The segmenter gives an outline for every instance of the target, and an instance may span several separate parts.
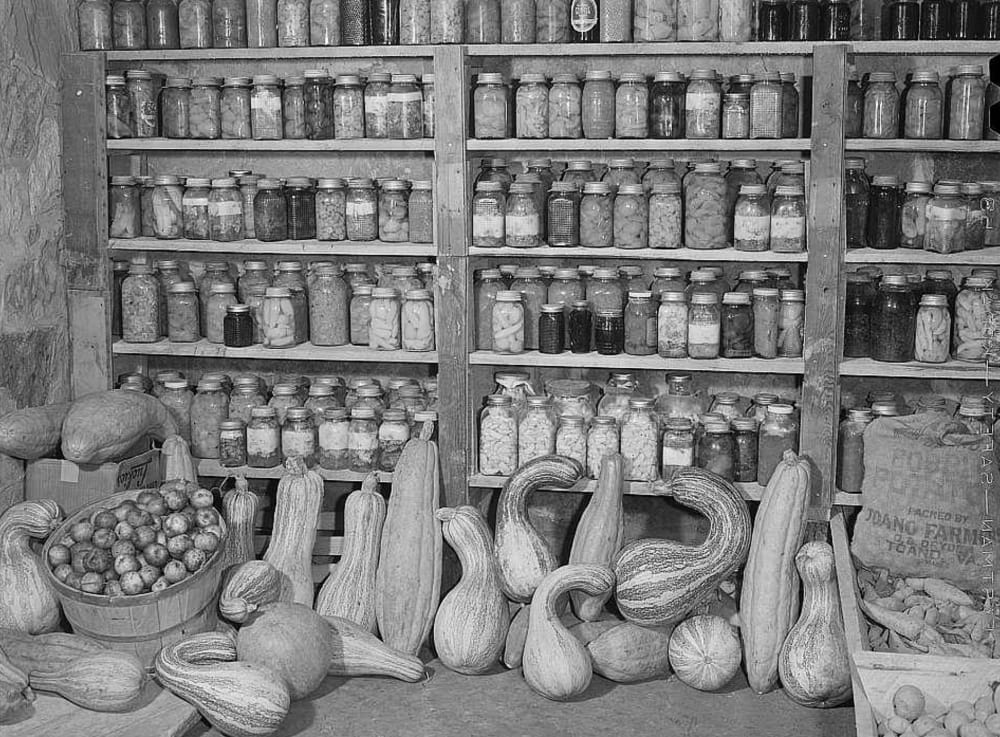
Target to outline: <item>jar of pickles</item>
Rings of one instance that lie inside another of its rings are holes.
[[[291,291],[286,287],[266,287],[262,310],[262,322],[261,327],[264,347],[283,348],[292,347],[297,344],[296,337],[296,316],[292,301]]]
[[[140,194],[134,178],[130,176],[112,176],[110,184],[108,205],[110,218],[109,231],[109,237],[131,239],[141,236],[141,223]]]
[[[348,180],[348,188],[345,206],[347,240],[355,241],[371,241],[378,239],[378,230],[377,197],[374,184],[371,179],[363,178],[353,178]]]
[[[691,295],[688,315],[687,338],[687,347],[688,355],[692,358],[717,358],[720,352],[721,320],[718,295],[714,293],[695,293]]]
[[[845,213],[847,248],[861,248],[867,245],[867,225],[869,205],[869,184],[868,179],[864,172],[865,162],[863,158],[845,158],[845,177],[844,181],[845,201]]]
[[[516,291],[502,290],[497,292],[491,316],[492,336],[492,347],[495,352],[517,354],[522,353],[525,348],[525,314],[521,293]]]
[[[921,297],[916,318],[916,329],[914,345],[914,360],[925,363],[945,363],[950,355],[950,343],[951,319],[946,296],[937,294],[926,294]]]
[[[971,182],[961,184],[961,193],[965,199],[967,212],[966,223],[966,250],[980,250],[985,246],[986,226],[988,216],[983,206],[984,187],[979,183]]]
[[[405,242],[410,240],[408,206],[408,184],[401,180],[390,180],[383,183],[380,189],[378,207],[378,231],[379,239],[386,242]]]
[[[685,95],[685,136],[690,139],[710,139],[719,138],[721,133],[721,90],[715,70],[707,69],[697,69],[692,71]]]
[[[580,204],[580,245],[586,247],[602,248],[612,246],[614,236],[613,219],[614,205],[611,193],[611,186],[605,182],[587,182],[583,187],[583,194]]]
[[[864,110],[862,134],[864,138],[897,138],[899,130],[899,114],[900,96],[895,84],[895,76],[893,72],[874,72],[869,75],[869,82],[864,94]]]
[[[549,138],[548,109],[549,105],[548,98],[549,93],[544,74],[526,73],[521,77],[515,97],[515,104],[516,138]]]
[[[721,165],[715,162],[696,163],[694,170],[685,183],[685,247],[697,249],[719,249],[727,247],[729,241],[726,225],[725,200],[726,196],[726,183],[721,173]]]
[[[578,78],[572,73],[558,73],[553,76],[551,88],[548,95],[548,118],[549,137],[563,139],[580,138],[583,134],[581,113],[582,103],[582,94]]]
[[[375,287],[372,292],[372,301],[370,306],[369,345],[376,350],[397,350],[401,349],[400,303],[397,290],[390,288],[383,288]]]
[[[780,307],[778,325],[778,335],[777,356],[785,358],[800,358],[803,352],[804,312],[804,290],[780,290]]]
[[[585,138],[592,139],[612,138],[615,134],[615,100],[616,94],[610,71],[602,70],[593,70],[586,73],[581,102],[581,113],[582,131]]]
[[[257,192],[254,197],[254,206],[253,204],[255,235],[257,239],[266,242],[285,240],[287,236],[287,207],[280,180],[274,179],[262,179],[257,181]]]
[[[536,5],[535,0],[501,0],[501,10],[503,21],[501,29],[501,43],[509,44],[536,43]]]
[[[168,138],[189,138],[190,95],[191,80],[186,78],[170,77],[166,81],[162,91],[160,108],[162,123],[162,134]]]
[[[177,177],[172,175],[159,175],[154,178],[154,187],[152,195],[152,206],[154,235],[160,239],[177,239],[182,237],[183,229],[183,190]]]
[[[992,317],[990,293],[994,283],[989,277],[970,276],[965,279],[955,300],[952,345],[954,356],[957,360],[971,362],[982,362],[987,356],[987,338],[992,339],[991,331]]]
[[[401,342],[403,350],[410,351],[427,351],[434,350],[435,345],[434,326],[434,305],[429,291],[421,289],[407,291],[404,295],[405,299],[401,309],[402,331]]]

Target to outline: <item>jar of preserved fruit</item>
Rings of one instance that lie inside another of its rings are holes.
[[[221,98],[220,81],[216,78],[195,78],[192,82],[190,97],[189,134],[192,139],[218,139],[221,135]]]
[[[496,300],[494,304],[491,317],[492,335],[492,349],[499,353],[522,353],[525,348],[525,312],[521,293],[517,291],[500,290],[496,294]]]
[[[680,180],[676,173],[673,160],[665,158],[651,160],[641,178],[641,182],[647,194],[651,193],[653,188],[657,184],[664,184],[668,183],[680,186]]]
[[[551,88],[548,95],[548,111],[547,115],[549,136],[553,138],[580,138],[583,134],[581,113],[582,101],[582,94],[578,79],[573,73],[561,73],[554,75]]]
[[[162,389],[158,396],[177,425],[179,433],[186,441],[190,441],[190,413],[193,396],[186,379],[179,377],[163,381]]]
[[[697,458],[699,467],[715,473],[729,481],[735,480],[736,453],[734,438],[727,422],[716,422],[712,421],[705,424],[699,440]]]
[[[901,200],[897,177],[891,176],[875,176],[871,184],[868,229],[868,245],[873,248],[882,249],[893,249],[899,247],[899,235]]]
[[[125,77],[118,75],[107,75],[106,80],[106,121],[107,137],[113,139],[130,138],[132,134],[131,122],[132,114],[132,107],[131,98],[125,85]]]
[[[583,187],[583,194],[580,203],[580,245],[587,247],[603,248],[612,246],[614,236],[613,223],[613,215],[614,205],[611,193],[611,184],[604,182],[587,182]]]
[[[402,329],[401,341],[403,350],[410,351],[429,351],[435,349],[434,307],[430,292],[423,289],[406,291],[404,295],[405,300],[401,309]]]
[[[688,310],[687,299],[683,291],[662,291],[659,296],[660,302],[657,318],[657,349],[660,356],[664,358],[683,358],[687,356],[688,327]]]
[[[925,294],[920,300],[916,318],[916,327],[914,347],[914,360],[925,363],[945,363],[950,355],[950,345],[951,319],[946,295]]]
[[[350,332],[352,345],[368,345],[370,329],[370,304],[372,300],[373,287],[369,285],[360,285],[353,288],[350,306]]]
[[[507,203],[502,190],[502,186],[499,182],[485,181],[476,184],[476,193],[473,199],[473,232],[472,243],[473,247],[492,248],[506,246],[506,229]]]
[[[640,184],[640,178],[636,168],[634,159],[614,159],[610,160],[601,180],[611,185],[613,193],[617,193],[619,187],[624,184],[631,184],[635,185]]]
[[[846,158],[845,163],[845,174],[844,187],[845,191],[846,235],[848,248],[862,248],[867,246],[867,227],[869,204],[869,184],[868,179],[864,172],[865,162],[862,158]]]
[[[80,51],[95,50],[113,50],[112,33],[112,10],[110,0],[83,0],[78,7],[77,11]]]
[[[622,184],[614,200],[613,219],[613,242],[615,247],[629,249],[640,249],[648,246],[648,204],[641,184]]]
[[[387,120],[388,138],[401,139],[423,138],[423,95],[418,85],[416,76],[411,74],[393,74],[391,78],[391,84],[388,97]]]
[[[750,97],[744,93],[727,93],[723,95],[722,108],[722,126],[721,137],[725,139],[744,139],[750,137],[751,119]]]
[[[763,358],[775,358],[778,354],[779,320],[779,290],[767,287],[753,289],[754,355]]]
[[[846,417],[840,424],[838,434],[838,447],[836,473],[836,484],[839,491],[849,493],[861,493],[864,475],[864,430],[872,422],[873,416],[871,411],[863,409],[849,409]]]
[[[767,251],[770,247],[771,219],[771,207],[765,186],[761,184],[746,184],[741,186],[734,212],[733,244],[737,251]]]
[[[938,139],[942,137],[943,123],[943,98],[938,82],[937,71],[913,71],[905,95],[904,126],[904,137],[910,139]]]
[[[966,250],[981,250],[985,245],[986,228],[988,216],[983,207],[984,187],[979,183],[971,182],[961,184],[961,193],[965,200],[967,209],[966,228]]]
[[[182,237],[183,229],[182,203],[183,197],[183,190],[176,176],[168,175],[159,175],[154,178],[154,188],[152,197],[154,234],[158,239],[176,239]]]
[[[650,292],[630,292],[628,304],[625,311],[624,320],[625,337],[624,342],[624,352],[630,355],[651,355],[656,353],[658,344],[657,319],[658,304],[654,303]]]
[[[478,281],[475,286],[476,302],[476,350],[492,350],[492,317],[493,307],[498,292],[506,289],[499,270],[487,269],[480,272]]]
[[[781,0],[762,0],[758,7],[757,22],[757,40],[772,42],[785,41],[789,40],[789,15],[788,4]]]
[[[728,243],[725,208],[726,183],[721,173],[721,165],[715,162],[696,163],[694,171],[685,183],[685,246],[689,248],[702,249],[718,249],[727,247]]]
[[[891,72],[874,72],[869,75],[869,82],[864,94],[864,110],[862,134],[864,138],[897,138],[899,130],[899,110],[900,96],[895,84],[895,75]]]
[[[654,77],[650,100],[649,117],[649,134],[652,138],[665,139],[684,138],[685,132],[686,82],[678,72],[657,72]]]
[[[677,0],[677,41],[705,41],[710,42],[719,40],[719,0]]]
[[[218,48],[247,48],[247,11],[246,4],[240,0],[213,0],[212,6],[213,26],[213,47]]]
[[[534,42],[539,43],[568,43],[570,39],[570,0],[537,0],[535,4],[536,9],[535,16],[535,33]]]
[[[612,80],[610,71],[602,70],[595,70],[586,72],[581,101],[581,113],[582,131],[585,138],[590,139],[603,139],[615,137],[615,86]]]
[[[147,48],[152,50],[179,49],[178,6],[176,0],[148,0],[146,6]]]
[[[526,411],[519,421],[517,434],[518,452],[517,464],[522,465],[533,459],[554,453],[558,420],[550,398],[546,396],[529,396],[526,400]]]
[[[197,388],[197,392],[192,399],[190,413],[191,439],[191,451],[193,456],[200,458],[219,458],[219,433],[221,423],[228,419],[228,398],[219,382],[201,380]]]
[[[211,180],[211,191],[208,197],[207,207],[208,223],[208,235],[211,240],[226,242],[241,240],[243,236],[243,225],[242,198],[236,186],[236,180],[231,177]]]
[[[648,134],[649,102],[649,93],[646,83],[646,75],[634,73],[624,73],[620,76],[615,99],[615,138],[646,138]]]
[[[396,3],[384,3],[377,8],[380,22],[379,35],[383,37],[377,41],[373,38],[369,41],[358,40],[359,45],[372,42],[387,44],[400,43],[406,45],[430,44],[431,5],[430,0],[399,0],[398,5],[398,29],[393,27],[393,7]],[[398,35],[398,40],[389,40]]]
[[[602,416],[613,419],[620,424],[627,413],[629,400],[635,396],[639,388],[638,382],[634,374],[626,372],[612,372],[603,390],[603,395],[597,407],[597,413]]]
[[[923,249],[924,245],[926,228],[926,207],[931,198],[931,185],[927,182],[907,182],[905,186],[905,197],[902,203],[900,229],[900,246],[904,248]]]
[[[401,180],[390,180],[383,183],[379,193],[378,212],[378,237],[384,242],[405,242],[410,240],[408,206],[408,184]]]
[[[585,466],[589,477],[597,479],[600,475],[602,462],[605,457],[619,452],[619,434],[618,423],[615,417],[607,416],[597,416],[591,421],[586,440],[587,458]]]
[[[715,70],[707,69],[697,69],[692,71],[685,95],[685,136],[690,139],[712,139],[721,137],[721,90]]]
[[[312,412],[315,424],[318,429],[324,420],[326,409],[331,408],[338,408],[342,405],[335,394],[339,390],[342,394],[345,390],[339,377],[319,377],[309,386],[308,397],[303,406],[307,408]],[[338,383],[318,383],[318,378],[328,379]]]
[[[211,343],[224,344],[224,321],[228,307],[237,304],[235,293],[236,289],[232,284],[220,283],[212,286],[205,312],[205,338]]]
[[[499,44],[501,39],[501,9],[500,0],[470,0],[465,9],[465,42],[471,44]]]
[[[768,72],[761,75],[755,75],[750,95],[750,115],[749,138],[782,138],[782,132],[783,99],[781,78],[777,72]]]
[[[768,406],[765,418],[761,424],[758,435],[758,470],[757,483],[763,485],[767,484],[782,458],[785,450],[798,451],[798,440],[799,428],[794,416],[794,409],[791,404],[775,403]]]
[[[504,230],[505,234],[505,245],[512,247],[534,247],[541,244],[541,213],[536,209],[533,184],[524,182],[515,182],[510,187],[510,192],[506,202]]]
[[[518,423],[511,396],[494,394],[487,397],[486,405],[480,414],[479,435],[479,473],[484,475],[503,476],[510,476],[518,466]]]
[[[401,346],[400,303],[397,290],[390,288],[383,288],[375,287],[372,292],[372,301],[370,305],[369,341],[371,347],[377,350],[399,350]]]
[[[784,358],[798,358],[803,355],[804,307],[804,290],[780,290],[780,306],[778,328],[777,355]]]
[[[594,173],[592,162],[583,160],[572,160],[567,162],[566,166],[561,177],[561,181],[572,184],[582,191],[585,184],[592,182],[598,181]]]
[[[720,350],[721,320],[718,295],[714,293],[693,293],[690,299],[690,307],[688,315],[688,328],[687,345],[688,355],[692,358],[718,358]]]
[[[313,345],[322,346],[334,346],[347,345],[349,341],[349,289],[342,276],[340,266],[328,265],[315,267],[313,279],[309,289],[309,314],[310,340]]]
[[[167,298],[167,337],[170,342],[195,342],[201,339],[199,301],[193,282],[186,282],[173,283],[169,288]]]
[[[301,76],[285,77],[281,100],[281,120],[283,137],[287,139],[307,139],[305,87],[305,77]]]
[[[327,46],[335,46],[340,44],[340,5],[339,0],[309,0],[306,15],[309,30],[307,42],[296,45]],[[298,21],[298,16],[292,12],[285,14],[295,16],[289,20]],[[294,44],[280,43],[281,46],[289,46]]]
[[[656,415],[653,409],[653,400],[644,398],[634,398],[629,401],[629,410],[622,423],[620,433],[620,452],[624,459],[624,470],[626,479],[630,480],[651,482],[657,479],[660,452],[658,427]]]
[[[919,38],[926,40],[946,40],[949,36],[949,18],[952,4],[943,0],[928,0],[920,5],[920,23]]]
[[[141,0],[114,0],[112,7],[113,41],[115,50],[142,50],[146,48],[146,40],[147,36],[145,10]]]
[[[661,454],[663,480],[669,481],[677,470],[693,466],[695,461],[694,432],[691,420],[683,418],[670,418],[663,422],[663,432]]]
[[[348,457],[350,470],[356,472],[368,472],[376,469],[379,442],[378,437],[378,420],[373,409],[366,407],[357,407],[351,410],[351,417],[348,433]]]
[[[754,338],[754,328],[753,311],[751,307],[751,295],[741,292],[729,292],[724,295],[722,302],[720,335],[721,339],[720,356],[724,358],[748,358],[753,356]]]
[[[616,271],[610,268],[598,268],[588,281],[586,287],[586,298],[595,310],[602,309],[622,309],[626,302],[626,295],[621,282]]]
[[[254,216],[255,234],[257,239],[266,242],[285,240],[288,236],[287,229],[287,207],[280,180],[274,179],[262,179],[257,182],[257,192],[254,198]]]
[[[130,176],[112,176],[109,191],[109,236],[113,238],[138,238],[141,234],[141,222],[140,195],[134,178]]]
[[[592,385],[588,380],[557,379],[544,382],[547,394],[552,397],[554,411],[557,417],[561,419],[568,417],[580,417],[584,422],[588,422],[595,416],[595,408],[591,397]]]
[[[339,139],[364,138],[365,133],[364,127],[363,90],[360,79],[357,75],[337,75],[335,82],[333,97],[333,117],[335,137]]]
[[[516,138],[549,138],[548,109],[548,89],[544,74],[535,73],[525,73],[521,78],[515,97],[515,104]]]
[[[132,122],[132,136],[140,138],[157,136],[159,131],[159,110],[157,85],[150,72],[142,70],[128,70],[126,74],[126,85],[131,100]]]
[[[162,134],[169,138],[189,138],[189,125],[191,80],[186,78],[167,78],[161,94],[161,101],[160,108],[162,119]]]
[[[916,312],[917,308],[915,295],[908,285],[905,275],[887,275],[883,277],[874,301],[871,316],[871,357],[877,361],[902,362],[913,360]]]
[[[967,206],[961,195],[960,185],[940,182],[934,188],[934,197],[928,202],[926,210],[926,231],[923,245],[926,250],[942,253],[951,253],[964,251],[966,247],[966,235]]]
[[[754,289],[760,287],[765,287],[770,286],[766,270],[755,270],[740,271],[738,278],[738,283],[734,291],[741,292],[752,295]]]
[[[682,244],[682,205],[679,184],[673,183],[654,184],[648,203],[648,245],[652,248],[680,248]]]
[[[252,78],[253,89],[250,97],[251,125],[252,137],[256,140],[278,140],[282,138],[282,100],[279,79],[273,75],[257,75]]]
[[[979,140],[983,138],[984,123],[985,87],[982,65],[958,65],[948,85],[949,94],[948,103],[948,139],[953,140]]]
[[[746,417],[754,420],[758,426],[763,423],[766,418],[767,408],[772,405],[779,402],[778,396],[775,394],[763,392],[754,395],[746,413]]]
[[[990,294],[994,283],[990,278],[971,276],[965,279],[955,300],[952,345],[954,356],[958,360],[970,362],[982,362],[987,356],[987,339],[992,340],[991,331],[991,299]]]
[[[795,186],[777,186],[771,209],[770,236],[770,249],[775,252],[788,253],[805,251],[805,203],[803,189]]]

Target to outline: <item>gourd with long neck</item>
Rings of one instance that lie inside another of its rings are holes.
[[[56,630],[59,626],[61,609],[55,593],[48,583],[42,560],[30,548],[31,538],[44,539],[60,525],[62,513],[57,503],[51,500],[22,501],[12,506],[0,518],[0,626],[35,634]]]

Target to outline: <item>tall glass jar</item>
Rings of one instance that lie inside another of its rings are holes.
[[[570,39],[570,0],[536,0],[535,22],[536,26],[535,43],[568,43]]]
[[[912,73],[905,95],[904,126],[904,137],[910,139],[938,139],[942,137],[943,123],[943,97],[938,82],[938,74],[934,71],[919,70]]]
[[[247,11],[245,2],[241,0],[213,0],[212,10],[213,20],[213,47],[218,48],[247,48]]]
[[[622,423],[620,433],[620,451],[624,459],[624,470],[626,479],[630,480],[651,482],[657,480],[660,450],[657,419],[653,407],[653,400],[644,398],[634,398],[629,401],[629,410]]]
[[[348,454],[350,470],[356,472],[369,472],[376,469],[378,450],[378,421],[375,411],[368,407],[355,407],[351,412],[351,419],[348,432]]]
[[[651,355],[657,353],[657,304],[652,301],[652,294],[648,292],[629,292],[629,299],[625,312],[625,332],[624,351],[630,355]]]
[[[333,116],[335,139],[363,138],[365,133],[364,128],[363,89],[358,75],[337,75],[333,95]]]
[[[981,250],[985,245],[986,228],[988,215],[983,206],[984,187],[979,183],[971,182],[961,184],[961,192],[965,200],[967,212],[966,225],[966,250]]]
[[[753,296],[754,354],[761,358],[775,358],[778,354],[779,320],[779,290],[767,287],[754,289]]]
[[[218,139],[221,135],[221,99],[220,80],[211,77],[193,79],[190,97],[189,134],[191,138],[200,139]]]
[[[319,241],[337,241],[346,239],[346,225],[345,221],[346,203],[346,182],[342,179],[320,179],[317,183],[315,207],[316,211],[316,236]]]
[[[422,289],[405,291],[403,304],[401,310],[402,330],[401,341],[402,349],[408,351],[430,351],[435,349],[434,305],[429,291]]]
[[[491,322],[492,334],[491,338],[492,348],[495,352],[516,354],[524,352],[525,347],[526,319],[521,293],[517,291],[502,290],[497,292],[491,316]]]
[[[959,65],[948,85],[949,94],[948,103],[948,139],[953,140],[979,140],[983,137],[984,123],[985,83],[982,77],[983,69],[978,65]]]
[[[660,300],[657,319],[657,331],[658,335],[657,346],[659,355],[664,358],[683,358],[687,356],[688,331],[688,312],[687,299],[683,291],[664,291],[659,294]]]
[[[761,75],[755,75],[750,95],[750,138],[782,138],[782,86],[780,77],[777,72],[769,72]]]
[[[298,47],[310,45],[310,0],[277,0],[277,35],[279,47]]]
[[[899,114],[900,96],[895,84],[895,76],[893,72],[874,72],[869,75],[869,82],[864,94],[864,110],[862,135],[866,138],[897,138],[899,131]]]
[[[125,85],[125,77],[118,75],[107,75],[106,80],[106,132],[109,139],[131,138],[132,134],[131,122],[132,114],[132,107],[131,98]]]
[[[138,138],[153,137],[159,134],[159,103],[157,90],[158,82],[154,80],[150,72],[143,70],[128,70],[126,74],[126,82],[129,95],[131,99],[132,121],[132,135]]]
[[[262,343],[264,347],[277,348],[283,348],[292,347],[297,344],[296,335],[296,316],[291,293],[288,287],[266,287],[262,311]]]
[[[805,250],[805,203],[803,189],[795,186],[777,186],[771,209],[770,236],[770,247],[772,251],[786,253],[801,252]]]
[[[968,218],[967,206],[961,195],[960,185],[948,183],[939,183],[934,188],[934,197],[928,202],[926,210],[926,230],[924,242],[925,250],[941,253],[952,253],[964,251],[966,246],[966,222]]]
[[[783,72],[779,74],[782,84],[782,127],[781,138],[794,138],[799,136],[799,94],[795,84],[795,74],[788,72]],[[792,7],[810,7],[815,0],[800,0]]]
[[[805,296],[803,290],[781,290],[780,297],[779,326],[777,352],[778,357],[789,358],[800,358],[803,354],[803,336],[804,332]]]
[[[541,214],[538,210],[533,196],[535,187],[530,183],[516,182],[511,184],[506,204],[504,228],[505,236],[505,245],[511,247],[535,247],[540,245],[542,232]]]
[[[125,342],[134,343],[149,343],[159,341],[161,323],[159,285],[151,266],[138,262],[133,262],[129,269],[129,274],[122,283],[122,337]]]
[[[770,247],[771,219],[771,204],[767,196],[766,187],[762,184],[746,184],[741,186],[738,198],[735,204],[733,223],[733,245],[737,251],[767,251]]]
[[[864,475],[864,430],[873,419],[872,412],[864,409],[849,409],[846,417],[840,424],[838,434],[838,445],[836,473],[836,484],[839,491],[849,493],[861,493]]]
[[[280,180],[275,179],[262,179],[257,182],[257,192],[254,198],[254,217],[255,235],[257,239],[266,242],[285,240],[287,236],[287,207]]]
[[[346,235],[348,240],[355,241],[372,241],[378,239],[378,212],[377,197],[374,184],[369,178],[353,178],[348,180],[348,187],[345,206],[346,224]]]
[[[414,139],[423,137],[424,118],[423,109],[423,95],[418,85],[416,76],[411,74],[393,74],[391,78],[391,83],[388,101],[388,123],[387,130],[389,138],[400,139]]]
[[[309,43],[302,45],[321,46],[335,46],[340,44],[340,5],[339,0],[310,0],[308,7]]]
[[[309,311],[310,343],[319,346],[334,346],[347,345],[349,341],[349,289],[343,278],[340,267],[333,265],[315,267],[313,279],[309,289]]]
[[[397,290],[390,288],[383,288],[375,287],[372,293],[372,300],[370,308],[369,345],[376,350],[399,350],[401,346],[400,303]]]
[[[476,315],[476,329],[475,344],[477,350],[492,350],[492,315],[497,293],[505,290],[505,285],[498,270],[494,269],[486,269],[479,273],[479,278],[475,285]]]
[[[613,222],[614,203],[611,194],[611,186],[605,182],[587,182],[583,187],[583,194],[580,204],[580,245],[585,247],[602,248],[612,246],[614,237]]]
[[[871,317],[871,357],[876,360],[890,362],[904,362],[913,360],[916,315],[917,307],[914,292],[909,288],[905,275],[887,275],[883,277],[874,301]]]
[[[341,408],[329,407],[324,410],[322,423],[318,427],[318,463],[320,467],[329,470],[348,470],[350,466],[349,457],[349,433],[350,421],[348,410]]]
[[[719,357],[721,332],[721,318],[718,295],[713,293],[695,293],[691,295],[688,317],[688,328],[687,345],[688,355],[692,358],[707,359]]]
[[[927,182],[907,182],[905,186],[905,196],[902,202],[900,228],[900,244],[901,248],[924,249],[926,227],[926,207],[931,198],[931,185]]]
[[[364,91],[365,135],[369,138],[388,138],[388,109],[389,93],[391,86],[391,75],[377,72],[368,76]]]
[[[580,194],[576,186],[567,182],[553,182],[547,202],[547,208],[548,244],[554,246],[579,246],[579,224]]]
[[[758,7],[757,18],[757,40],[774,42],[785,41],[789,40],[790,35],[788,26],[789,22],[788,11],[788,5],[780,0],[762,0]]]
[[[500,0],[470,0],[465,9],[465,42],[471,44],[499,44],[501,39],[501,7]]]
[[[310,467],[316,460],[317,442],[317,434],[312,411],[304,407],[292,407],[287,410],[281,432],[281,444],[283,459],[300,458]]]
[[[549,136],[553,138],[580,138],[583,134],[581,113],[582,99],[582,94],[578,78],[572,73],[560,73],[553,76],[552,83],[548,98],[548,118]]]
[[[751,307],[751,295],[741,292],[729,292],[724,295],[721,313],[721,340],[720,355],[724,358],[748,358],[754,355],[754,328],[753,311]]]
[[[516,138],[549,138],[548,109],[548,90],[545,75],[536,73],[525,73],[521,77],[515,96],[515,110]]]
[[[868,245],[873,248],[882,249],[893,249],[899,247],[899,233],[901,200],[897,177],[892,175],[887,176],[874,176],[870,190],[870,198],[868,228]]]
[[[306,136],[312,140],[325,140],[334,138],[333,105],[333,91],[331,79],[325,70],[308,69],[304,71],[305,82],[303,90],[304,94]]]
[[[243,239],[243,223],[242,198],[236,186],[236,180],[231,178],[212,179],[211,191],[208,197],[208,215],[209,237],[213,241],[230,242]]]
[[[505,233],[506,201],[501,183],[493,181],[482,181],[477,183],[472,205],[472,247],[491,248],[501,247],[506,244]]]
[[[199,301],[194,283],[185,281],[172,284],[168,287],[166,307],[167,315],[167,327],[166,334],[169,342],[195,342],[201,339]]]
[[[183,190],[177,177],[172,175],[157,175],[154,179],[154,186],[152,200],[154,235],[160,239],[177,239],[182,237],[183,229]]]
[[[865,164],[864,158],[845,158],[845,177],[844,181],[845,203],[845,216],[847,248],[862,248],[868,246],[867,227],[870,195],[868,179],[864,172]]]
[[[112,7],[113,41],[115,50],[142,50],[146,48],[146,20],[144,7],[141,0],[114,0]]]
[[[649,92],[644,74],[634,73],[624,73],[620,75],[615,101],[615,138],[646,138],[648,134],[649,102]]]
[[[721,88],[718,82],[716,71],[711,69],[697,69],[692,71],[685,95],[685,136],[690,139],[715,139],[721,136]]]
[[[603,139],[615,137],[615,88],[610,71],[602,70],[595,70],[586,72],[581,101],[581,113],[582,131],[585,138],[590,139]]]
[[[615,417],[607,416],[596,416],[591,422],[587,437],[587,460],[586,465],[587,473],[590,478],[599,478],[603,459],[608,455],[619,452],[619,427]]]
[[[721,173],[721,165],[716,162],[696,163],[694,171],[685,183],[685,247],[697,249],[717,249],[726,248],[729,240],[726,225],[725,200],[726,196],[726,183]]]
[[[81,51],[94,50],[113,50],[112,33],[112,9],[110,0],[83,0],[77,8],[77,16],[79,32],[79,43]]]
[[[206,306],[205,323],[205,337],[209,343],[224,344],[224,322],[226,311],[229,306],[237,304],[234,284],[220,283],[212,286],[209,298]]]
[[[794,408],[790,404],[776,403],[768,406],[766,416],[760,427],[758,435],[758,468],[757,483],[766,486],[782,458],[785,450],[798,451],[799,443],[798,437],[799,431],[798,423],[794,418]]]
[[[631,249],[641,249],[648,246],[648,204],[641,184],[624,184],[619,187],[618,192],[614,200],[613,217],[613,243],[616,248]]]
[[[246,6],[248,46],[252,48],[272,48],[277,46],[277,15],[276,0],[247,0]]]
[[[228,418],[228,398],[219,382],[201,380],[197,388],[197,392],[192,400],[190,412],[191,442],[191,454],[198,458],[219,458],[219,436],[220,424]]]
[[[473,99],[474,121],[474,137],[481,139],[493,139],[509,137],[511,128],[508,109],[508,89],[501,74],[491,73],[481,73],[478,77]]]
[[[147,48],[152,50],[179,49],[178,6],[176,0],[148,0],[146,6]]]
[[[409,227],[408,200],[408,184],[401,180],[384,181],[380,189],[378,207],[378,231],[379,239],[386,242],[406,242],[410,240]]]
[[[681,247],[683,234],[682,200],[680,194],[680,184],[669,182],[654,185],[648,202],[648,213],[649,217],[648,232],[648,247],[669,249]]]
[[[541,307],[547,300],[547,288],[541,277],[537,268],[528,267],[518,269],[511,287],[512,291],[518,292],[522,295],[524,315],[524,347],[528,350],[536,350],[538,346],[538,320],[541,313]]]
[[[123,238],[130,239],[139,237],[141,233],[140,195],[134,178],[130,176],[113,176],[110,183],[108,204],[109,212],[109,236],[113,238]]]
[[[555,443],[558,421],[550,397],[544,396],[530,396],[526,398],[526,411],[519,421],[517,434],[518,450],[518,464],[523,465],[529,461],[545,455],[552,455],[555,451]]]
[[[370,329],[370,309],[373,287],[369,285],[360,285],[353,288],[350,306],[350,333],[352,345],[368,345]]]
[[[161,102],[160,106],[162,122],[162,134],[168,138],[189,138],[190,91],[191,87],[191,80],[186,78],[167,78],[161,94]]]
[[[305,76],[291,76],[285,78],[281,101],[281,116],[283,137],[289,139],[305,140],[308,136],[306,121]]]
[[[710,42],[719,40],[719,0],[677,0],[677,41],[693,41]]]
[[[965,279],[955,301],[954,314],[954,328],[952,338],[952,345],[954,356],[957,360],[972,362],[981,362],[986,358],[987,339],[992,340],[991,329],[992,313],[990,293],[993,287],[993,281],[986,277],[969,276]]]
[[[508,44],[535,43],[536,39],[536,5],[535,0],[501,0],[501,13],[503,22],[501,30],[501,43]]]
[[[657,72],[654,77],[650,100],[649,116],[650,120],[649,133],[651,137],[661,139],[676,139],[685,137],[686,112],[686,84],[684,78],[677,72]]]
[[[914,360],[925,363],[945,363],[950,355],[950,345],[951,319],[946,295],[926,294],[921,298],[916,318],[916,327],[914,347]]]

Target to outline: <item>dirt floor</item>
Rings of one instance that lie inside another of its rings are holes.
[[[848,706],[829,710],[805,709],[789,701],[780,690],[760,697],[750,691],[741,673],[726,692],[709,694],[689,688],[674,678],[629,685],[616,684],[596,676],[581,700],[569,703],[550,702],[531,691],[517,671],[502,671],[479,677],[461,676],[432,661],[430,680],[415,685],[381,678],[327,679],[316,696],[295,704],[288,719],[276,737],[306,736],[367,737],[576,737],[580,735],[636,737],[847,737],[854,735],[853,709]],[[203,728],[191,732],[191,737],[221,737],[217,731]]]

